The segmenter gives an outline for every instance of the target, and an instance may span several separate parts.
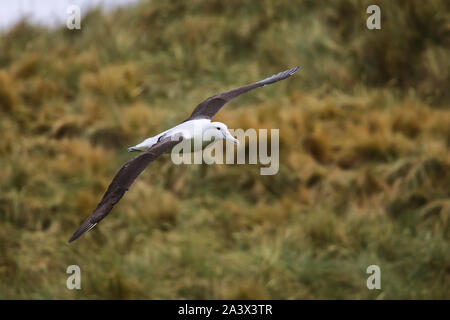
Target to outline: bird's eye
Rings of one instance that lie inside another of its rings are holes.
[[[217,126],[217,130],[220,130],[219,126],[218,128]]]

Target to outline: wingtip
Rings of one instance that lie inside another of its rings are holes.
[[[79,227],[68,241],[68,243],[70,243],[74,241],[84,234],[85,233],[89,231],[94,227],[96,226],[98,222],[93,223],[88,219]]]
[[[81,230],[77,230],[71,237],[68,241],[68,243],[70,243],[74,241],[80,237],[84,232],[80,233],[79,231]]]
[[[79,237],[75,236],[75,234],[73,235],[72,236],[68,241],[68,243],[70,243],[77,239]]]
[[[292,75],[297,72],[297,71],[301,69],[301,66],[297,66],[293,68],[292,68],[289,73]]]

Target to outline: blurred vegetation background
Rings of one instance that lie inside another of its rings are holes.
[[[99,10],[90,11],[82,21],[81,30],[49,29],[22,22],[0,36],[0,299],[170,299],[174,298],[331,299],[450,299],[450,135],[449,88],[450,2],[445,0],[421,1],[376,1],[381,8],[382,30],[366,29],[367,7],[374,1],[239,1],[235,0],[181,1],[150,0],[106,14]],[[298,64],[304,67],[293,78],[242,96],[223,109],[216,118],[232,128],[280,128],[280,172],[275,176],[260,176],[258,165],[173,165],[168,158],[160,158],[143,173],[110,215],[96,228],[70,245],[66,240],[95,207],[118,168],[131,157],[126,148],[185,119],[196,105],[210,95],[255,81]],[[67,290],[65,269],[72,264],[81,266],[82,290]],[[375,263],[381,267],[382,290],[366,289],[366,267]]]

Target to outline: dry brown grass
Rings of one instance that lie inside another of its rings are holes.
[[[82,22],[83,32],[74,33],[63,29],[51,31],[20,24],[0,38],[0,167],[0,298],[66,299],[191,298],[243,299],[380,298],[449,298],[450,176],[450,115],[448,109],[448,45],[442,13],[449,5],[444,1],[432,1],[429,6],[416,0],[405,6],[389,1],[380,2],[386,15],[382,31],[371,33],[364,28],[364,2],[354,1],[318,2],[293,3],[289,1],[241,3],[240,1],[185,1],[154,1],[105,15],[98,11],[90,12]],[[107,219],[75,243],[67,245],[67,239],[80,222],[92,212],[119,166],[129,158],[126,148],[185,119],[196,104],[214,93],[253,81],[284,68],[299,64],[304,68],[292,78],[241,97],[222,110],[216,118],[232,128],[280,129],[280,170],[275,176],[261,176],[257,165],[175,166],[164,156],[143,173]],[[65,267],[77,263],[82,269],[82,291],[67,291]],[[382,292],[366,289],[366,267],[377,263],[382,269]]]

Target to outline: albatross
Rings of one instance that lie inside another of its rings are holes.
[[[202,148],[206,147],[203,133],[210,129],[214,134],[209,138],[220,139],[224,139],[238,145],[238,140],[232,136],[227,127],[224,123],[211,121],[214,116],[226,103],[239,96],[254,89],[286,79],[298,71],[301,67],[297,67],[278,73],[257,82],[214,95],[208,98],[199,104],[188,118],[180,124],[155,136],[151,137],[132,147],[128,148],[128,152],[142,152],[141,154],[126,162],[119,170],[116,174],[93,213],[88,217],[74,233],[68,242],[71,242],[75,240],[98,224],[104,218],[105,218],[128,190],[134,181],[145,168],[162,154],[171,150],[174,146],[183,141],[189,141]],[[210,140],[206,142],[215,143]]]

